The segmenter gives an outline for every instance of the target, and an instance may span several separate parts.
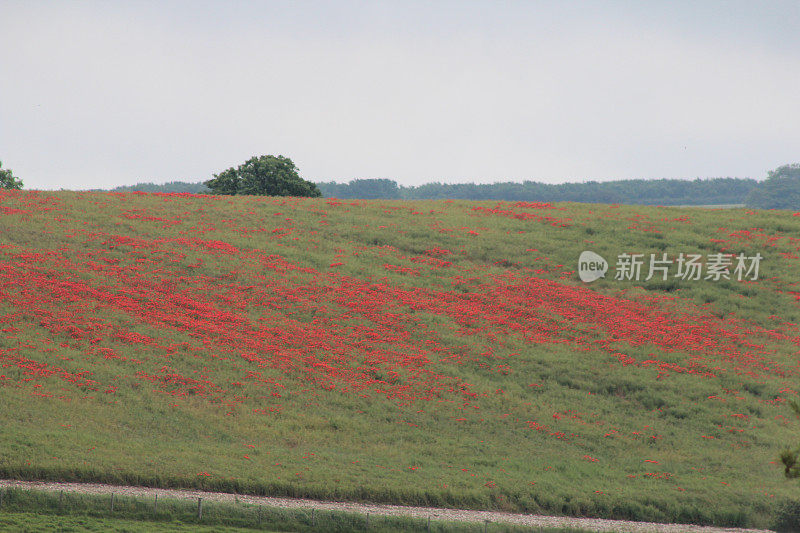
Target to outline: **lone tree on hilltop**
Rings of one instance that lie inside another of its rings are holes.
[[[745,203],[750,207],[765,209],[800,209],[800,164],[795,163],[782,166],[768,173],[767,179],[757,187],[751,191]]]
[[[296,167],[291,159],[281,156],[266,155],[252,158],[236,168],[232,167],[218,174],[205,183],[213,194],[230,195],[296,196],[301,197],[320,197],[321,193],[315,184],[301,178]]]
[[[0,189],[21,189],[23,185],[22,181],[18,178],[14,176],[11,169],[2,169],[2,161],[0,161]]]

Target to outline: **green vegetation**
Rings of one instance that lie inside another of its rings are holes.
[[[395,181],[387,179],[356,179],[346,183],[319,183],[318,185],[324,197],[329,197],[349,199],[402,199],[404,194],[416,188],[413,187],[400,187]]]
[[[230,492],[737,526],[770,526],[784,504],[797,499],[798,485],[784,479],[779,453],[798,433],[785,405],[797,395],[800,262],[800,217],[786,211],[447,201],[337,201],[320,199],[7,191],[0,194],[0,426],[0,476],[214,489]],[[610,276],[586,286],[576,278],[577,257],[588,248],[612,263],[621,252],[667,255],[728,253],[763,256],[759,279],[621,281]]]
[[[431,183],[418,186],[399,186],[395,181],[387,179],[358,179],[345,183],[328,182],[316,183],[323,197],[349,199],[404,199],[408,200],[435,199],[491,200],[522,201],[612,203],[682,206],[709,206],[730,205],[743,206],[749,193],[759,185],[754,179],[725,178],[688,180],[672,179],[646,180],[627,180],[556,184],[539,183],[530,181],[487,184],[464,183],[460,184]],[[117,192],[135,191],[154,192],[187,192],[206,195],[210,190],[202,183],[171,182],[161,185],[146,183],[112,189]]]
[[[219,533],[242,532],[243,528],[214,525],[185,524],[178,522],[158,522],[110,517],[42,514],[36,509],[32,509],[28,512],[4,512],[0,509],[0,532],[23,533],[36,533],[44,531],[56,531],[60,533],[85,532],[105,533],[109,531],[131,533],[196,533]],[[289,529],[284,531],[294,531]]]
[[[446,533],[474,533],[486,531],[493,533],[537,532],[542,533],[579,533],[583,530],[569,528],[530,528],[498,523],[488,525],[404,517],[367,515],[337,511],[279,508],[243,503],[226,503],[164,498],[160,499],[113,495],[99,495],[6,489],[0,489],[0,531],[40,531],[44,530],[75,531],[185,532],[272,531],[310,532],[315,531],[342,532],[368,531],[378,533],[423,532]]]
[[[205,183],[213,194],[230,195],[259,195],[309,197],[320,197],[321,193],[315,184],[300,178],[296,167],[291,159],[281,156],[269,156],[253,157],[235,169],[231,167]]]
[[[747,206],[764,209],[800,209],[800,164],[796,164],[785,165],[769,172],[767,179],[749,193],[746,200]]]
[[[793,449],[786,448],[781,454],[781,460],[784,466],[784,474],[788,479],[800,478],[800,447]],[[800,403],[796,400],[791,400],[789,403],[794,415],[798,418],[800,418]]]
[[[203,183],[196,183],[180,181],[173,181],[163,184],[157,184],[150,182],[143,183],[127,186],[121,186],[110,189],[110,192],[131,192],[135,191],[150,192],[190,193],[193,194],[208,194],[212,191]]]
[[[14,176],[11,169],[2,169],[2,163],[0,160],[0,189],[21,189],[23,185],[23,181]]]
[[[520,201],[612,203],[659,205],[741,204],[757,184],[756,180],[732,178],[714,178],[689,180],[671,179],[643,180],[621,180],[602,182],[591,181],[579,183],[549,184],[530,181],[486,184],[465,183],[459,184],[431,183],[418,186],[400,187],[388,180],[354,180],[348,183],[318,183],[323,196],[350,199],[365,199],[376,198],[413,200],[422,199],[452,199]]]

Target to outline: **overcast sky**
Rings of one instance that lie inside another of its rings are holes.
[[[292,158],[306,179],[321,181],[379,177],[410,185],[433,181],[482,182],[529,179],[552,182],[637,178],[729,176],[763,178],[769,169],[800,160],[800,1],[528,2],[467,1],[329,2],[0,2],[0,160],[32,189],[109,187],[143,181],[203,180],[254,155],[279,154]]]

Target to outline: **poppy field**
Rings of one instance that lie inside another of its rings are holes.
[[[173,194],[0,191],[0,475],[7,477],[74,480],[213,489],[233,492],[725,525],[769,526],[780,504],[798,497],[800,486],[784,479],[780,451],[800,441],[800,428],[788,405],[800,391],[800,212],[526,202],[404,201],[231,197]],[[620,254],[761,254],[759,279],[617,280],[611,275],[587,285],[576,275],[578,256],[591,249],[611,261]]]

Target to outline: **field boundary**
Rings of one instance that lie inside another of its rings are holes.
[[[196,490],[168,489],[108,484],[31,481],[0,479],[0,489],[14,489],[101,495],[115,495],[128,497],[188,500],[201,500],[208,502],[239,503],[286,509],[311,509],[382,516],[403,517],[444,521],[479,523],[497,523],[538,528],[573,528],[596,532],[662,533],[768,533],[770,530],[734,528],[680,524],[668,524],[604,519],[507,513],[494,511],[481,511],[349,502],[342,502],[276,497],[242,495],[220,492],[209,492]]]

